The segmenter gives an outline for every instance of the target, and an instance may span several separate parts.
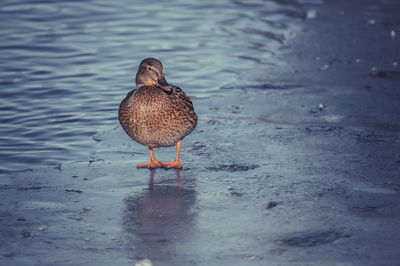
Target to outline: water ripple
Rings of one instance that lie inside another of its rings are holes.
[[[287,36],[297,29],[298,21],[304,19],[306,7],[311,0],[241,1],[237,0],[205,1],[137,1],[133,3],[126,0],[110,2],[98,0],[87,2],[77,1],[9,0],[2,2],[0,9],[0,32],[2,39],[0,46],[0,173],[31,168],[44,165],[56,165],[62,161],[82,160],[88,157],[95,142],[91,137],[95,133],[118,125],[116,113],[120,101],[133,86],[136,68],[141,59],[151,56],[160,58],[165,64],[167,79],[180,86],[194,99],[205,98],[221,92],[220,88],[235,81],[241,73],[245,73],[259,65],[273,65],[278,62],[271,62],[271,56],[285,44]]]

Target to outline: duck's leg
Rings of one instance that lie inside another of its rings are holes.
[[[150,162],[145,163],[137,165],[137,168],[155,168],[162,167],[162,166],[161,162],[156,159],[152,148],[149,147],[149,151],[151,159]]]
[[[176,145],[176,156],[174,161],[169,162],[165,163],[161,163],[163,168],[176,168],[180,169],[182,168],[182,164],[180,162],[180,150],[182,141],[180,140],[179,140]]]

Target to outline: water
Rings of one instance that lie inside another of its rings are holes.
[[[164,64],[167,80],[182,87],[194,99],[225,93],[221,88],[254,70],[284,64],[274,59],[274,55],[286,45],[286,40],[296,33],[297,25],[307,18],[307,13],[317,1],[292,0],[254,1],[133,1],[44,1],[2,1],[0,9],[0,32],[1,36],[0,57],[0,173],[25,170],[43,166],[55,166],[62,162],[86,160],[94,148],[96,141],[92,136],[97,133],[118,126],[117,111],[120,102],[134,85],[134,77],[138,63],[145,57],[158,57]]]

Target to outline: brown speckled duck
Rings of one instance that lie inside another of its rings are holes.
[[[164,76],[162,63],[158,60],[154,58],[146,58],[140,64],[136,76],[136,83],[137,89],[131,91],[121,103],[119,109],[119,121],[126,133],[133,139],[139,143],[148,147],[151,159],[150,162],[137,165],[138,168],[144,167],[151,168],[163,167],[166,168],[182,168],[180,161],[180,150],[182,139],[193,131],[197,124],[197,117],[191,99],[186,95],[182,89],[167,83]],[[176,155],[174,161],[163,163],[157,160],[154,154],[153,148],[174,146],[176,144]]]

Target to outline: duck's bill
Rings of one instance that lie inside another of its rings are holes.
[[[169,87],[169,85],[163,76],[162,78],[158,79],[158,85],[163,88],[164,87]]]
[[[162,77],[162,78],[158,80],[158,86],[165,92],[169,94],[172,93],[173,89],[172,89],[171,85],[168,84],[164,77]]]

